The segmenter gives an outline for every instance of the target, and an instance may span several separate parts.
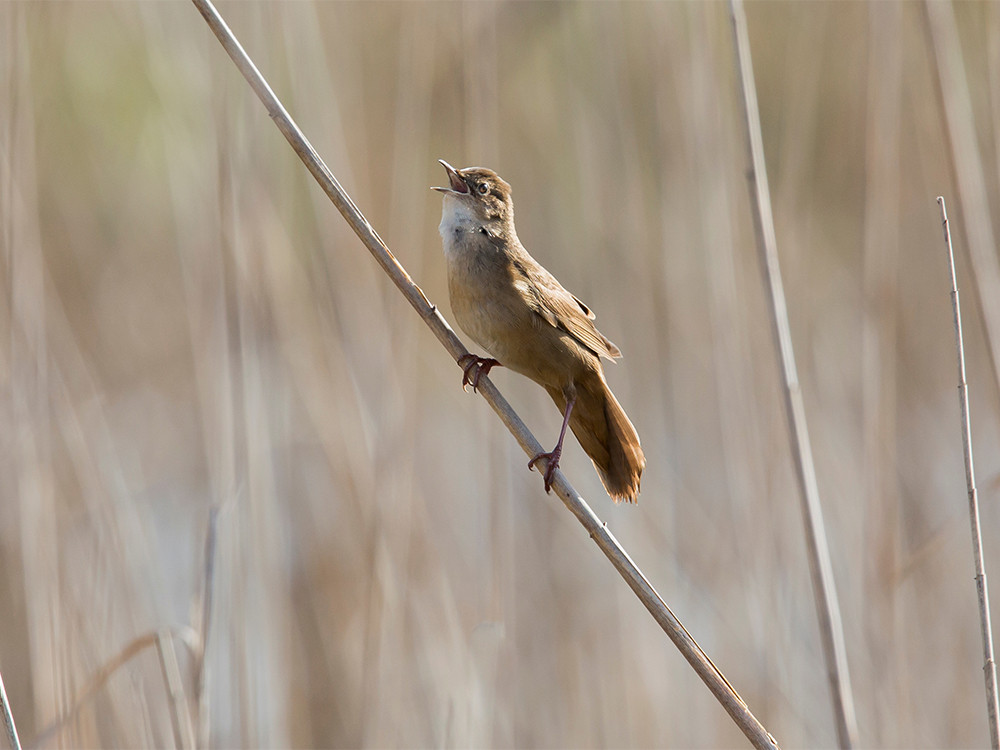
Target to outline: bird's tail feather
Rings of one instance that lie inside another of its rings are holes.
[[[597,372],[577,384],[577,399],[572,412],[569,426],[585,451],[592,460],[605,488],[614,501],[635,502],[640,488],[640,479],[645,460],[637,432],[601,374]],[[566,398],[560,389],[548,388],[548,392],[560,409],[565,410]]]

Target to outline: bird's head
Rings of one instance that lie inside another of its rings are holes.
[[[448,174],[449,186],[431,188],[445,194],[446,198],[457,201],[468,211],[485,224],[497,223],[508,224],[513,222],[513,210],[510,185],[491,170],[483,167],[470,167],[458,170],[443,160],[439,160]]]

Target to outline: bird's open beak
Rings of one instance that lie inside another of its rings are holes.
[[[450,193],[469,194],[469,187],[458,171],[444,160],[438,159],[439,163],[444,167],[448,175],[450,187],[433,187],[430,189],[446,193]]]

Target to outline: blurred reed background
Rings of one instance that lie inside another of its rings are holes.
[[[742,746],[745,739],[536,473],[480,398],[461,392],[460,374],[311,180],[189,2],[5,2],[0,5],[0,231],[3,281],[0,424],[0,666],[23,740],[48,746],[169,746],[197,740],[212,746],[463,747]],[[492,166],[513,185],[519,234],[531,252],[597,313],[599,326],[626,354],[608,378],[641,433],[648,460],[639,507],[614,507],[575,441],[563,468],[755,712],[785,747],[835,744],[776,362],[752,231],[728,9],[723,3],[239,3],[219,8],[319,153],[427,295],[450,317],[437,225],[443,172],[435,160]],[[959,262],[987,571],[1000,579],[998,392],[984,344],[924,10],[919,3],[754,3],[747,7],[785,284],[844,622],[863,746],[984,746],[988,739],[960,433],[947,263],[935,195],[947,196]],[[1000,5],[954,5],[992,213],[1000,204]],[[555,441],[560,416],[540,388],[502,369],[494,377],[544,445]],[[183,691],[173,707],[160,668],[173,662],[158,633],[175,648]],[[194,728],[173,727],[189,708]]]

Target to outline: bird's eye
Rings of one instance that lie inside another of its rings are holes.
[[[489,191],[489,185],[486,183],[480,183],[477,187],[478,192],[482,195],[486,195]]]

